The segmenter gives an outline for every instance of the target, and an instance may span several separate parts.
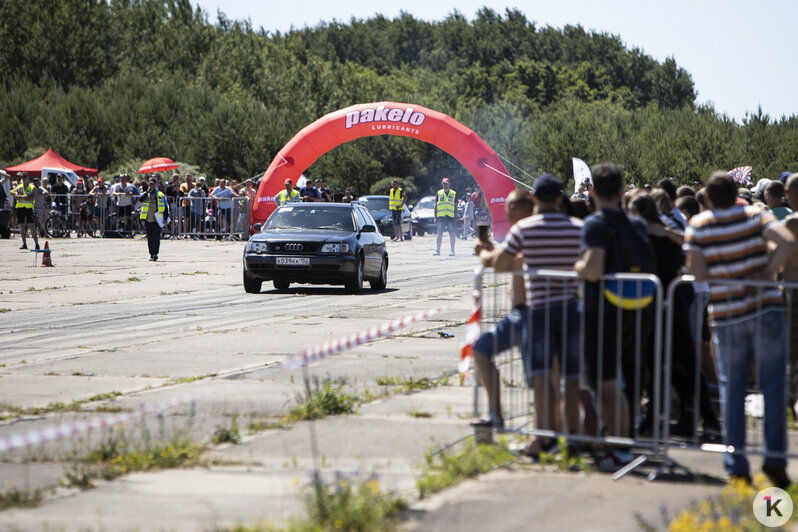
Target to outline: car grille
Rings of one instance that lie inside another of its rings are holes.
[[[286,241],[284,242],[273,242],[269,243],[269,250],[271,253],[288,254],[301,254],[318,253],[322,244],[315,242],[300,242]]]

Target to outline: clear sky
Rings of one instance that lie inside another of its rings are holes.
[[[697,103],[712,102],[716,110],[740,121],[747,111],[754,112],[759,106],[774,119],[798,114],[798,33],[793,28],[798,17],[798,0],[667,0],[519,0],[514,2],[459,0],[456,8],[470,20],[483,5],[503,14],[506,8],[517,8],[539,27],[546,26],[561,27],[567,24],[580,24],[587,29],[619,35],[627,48],[637,47],[661,61],[670,56],[691,74],[698,96]],[[334,20],[347,23],[352,17],[364,19],[379,13],[392,19],[403,9],[417,18],[430,21],[441,20],[455,8],[428,0],[376,1],[358,0],[309,1],[305,0],[274,1],[254,0],[192,0],[208,13],[210,22],[216,23],[218,9],[233,19],[250,19],[254,28],[281,32]]]

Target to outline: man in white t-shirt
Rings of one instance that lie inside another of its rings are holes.
[[[233,190],[227,186],[228,184],[227,180],[221,180],[219,185],[211,194],[217,201],[218,218],[221,232],[229,232],[230,226],[232,203],[232,198],[237,197],[237,196]]]
[[[129,177],[126,173],[120,176],[120,182],[112,186],[111,193],[116,203],[118,218],[120,219],[124,217],[130,216],[132,212],[133,198],[135,191],[133,185],[129,181]]]

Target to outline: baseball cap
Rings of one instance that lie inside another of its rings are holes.
[[[100,176],[97,180],[97,182],[102,182],[105,180],[101,177]]]
[[[201,181],[206,181],[206,178],[204,176],[200,176],[198,180]]]
[[[443,184],[449,184],[450,182],[448,178],[443,178],[441,182]]]
[[[293,181],[290,179],[286,179],[284,182],[284,184],[293,184]]]
[[[534,183],[534,194],[536,197],[545,201],[550,201],[555,199],[561,195],[562,185],[559,179],[554,174],[546,173],[537,178]]]
[[[792,173],[788,171],[786,172],[784,172],[780,175],[779,180],[781,183],[786,184],[787,179],[792,175]]]

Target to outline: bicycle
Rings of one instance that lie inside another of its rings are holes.
[[[48,212],[48,218],[45,229],[45,233],[51,238],[69,238],[70,234],[70,227],[69,222],[65,215],[57,210],[52,210]]]

